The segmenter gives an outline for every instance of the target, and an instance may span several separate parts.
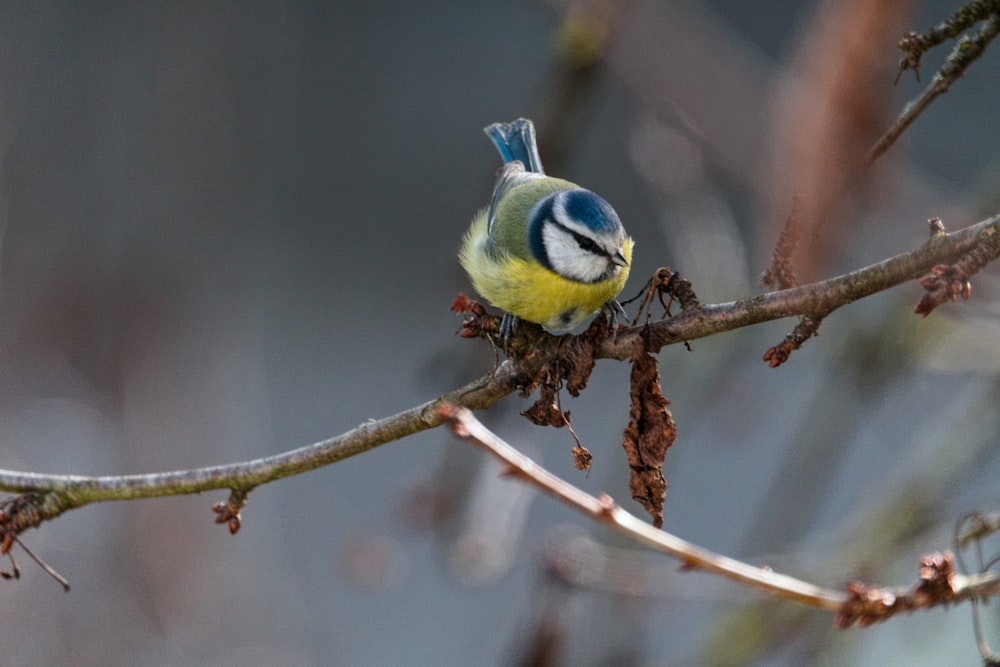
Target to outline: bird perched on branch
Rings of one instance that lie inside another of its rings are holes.
[[[633,243],[615,211],[603,198],[568,181],[544,175],[532,122],[523,118],[507,123],[495,123],[484,130],[505,161],[498,175],[489,206],[477,213],[464,237],[459,257],[477,292],[495,306],[506,311],[499,331],[506,342],[519,319],[537,323],[552,333],[565,333],[601,309],[614,322],[623,309],[614,299],[622,291],[629,273]]]

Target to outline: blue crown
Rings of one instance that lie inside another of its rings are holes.
[[[607,201],[590,191],[581,189],[567,191],[565,198],[565,211],[568,216],[599,233],[608,233],[613,232],[620,228],[622,224],[617,214]]]

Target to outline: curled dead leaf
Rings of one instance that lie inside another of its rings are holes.
[[[666,452],[676,439],[676,425],[668,408],[669,402],[662,393],[656,359],[646,351],[644,339],[640,339],[633,354],[630,387],[631,404],[629,421],[623,435],[623,443],[630,470],[630,489],[633,499],[641,503],[652,517],[654,526],[662,527],[665,496],[667,483],[662,473]]]

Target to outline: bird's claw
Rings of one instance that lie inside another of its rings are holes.
[[[607,320],[611,329],[612,340],[616,339],[617,330],[619,325],[622,321],[628,322],[629,318],[627,312],[617,300],[613,299],[603,305],[601,309],[601,313]]]
[[[502,317],[499,328],[499,336],[505,355],[508,350],[510,341],[513,336],[514,332],[520,318],[506,311]]]

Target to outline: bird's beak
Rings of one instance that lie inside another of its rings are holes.
[[[628,262],[625,257],[622,251],[618,250],[611,258],[611,262],[617,266],[624,267],[628,265]]]

